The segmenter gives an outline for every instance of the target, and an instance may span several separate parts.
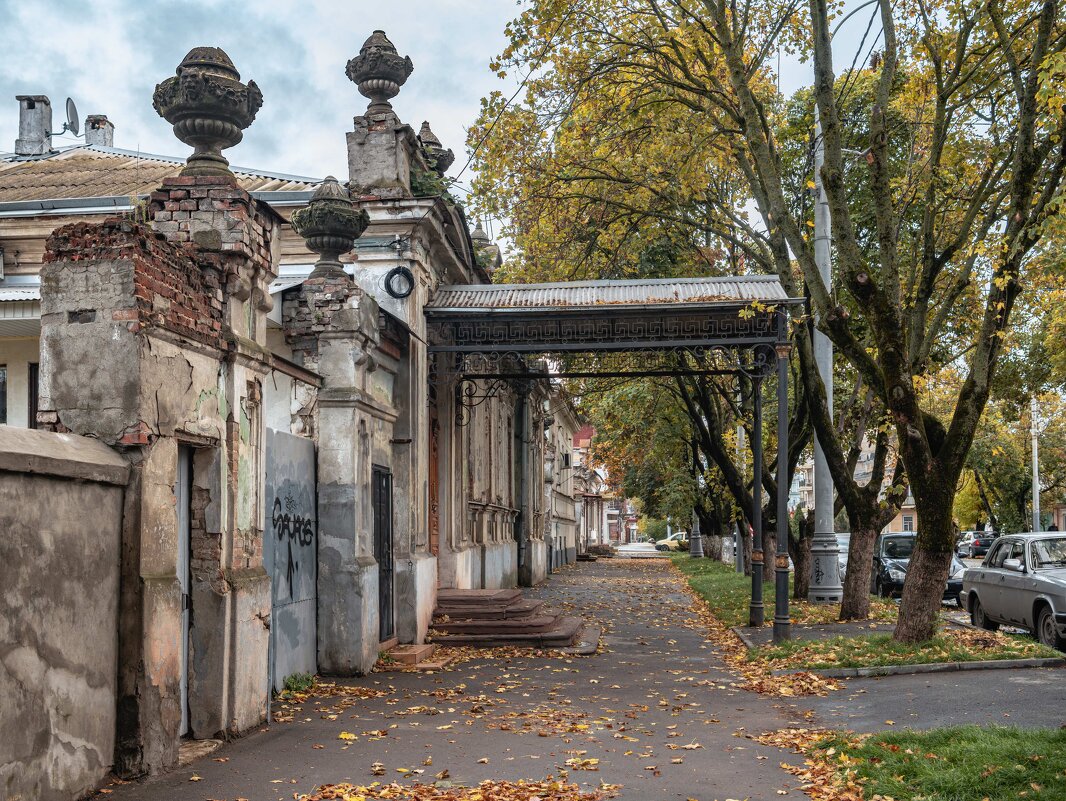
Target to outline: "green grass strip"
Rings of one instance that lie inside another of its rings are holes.
[[[851,770],[864,781],[864,797],[916,801],[1002,801],[1006,799],[1066,799],[1066,729],[1027,729],[993,726],[957,726],[921,732],[905,731],[874,734],[857,747],[844,739],[823,741],[815,749],[822,749],[824,758],[837,762],[839,770]]]

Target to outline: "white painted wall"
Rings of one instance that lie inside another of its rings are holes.
[[[0,338],[0,365],[7,365],[7,424],[24,428],[29,427],[28,412],[29,393],[28,388],[28,363],[39,362],[40,354],[39,340],[36,336],[22,338]]]

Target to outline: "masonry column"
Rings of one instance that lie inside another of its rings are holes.
[[[308,207],[293,214],[292,223],[320,258],[309,278],[285,307],[286,331],[296,360],[322,376],[314,425],[317,441],[319,546],[318,561],[318,662],[320,672],[339,676],[368,673],[377,659],[379,642],[378,563],[374,558],[371,486],[375,432],[382,427],[384,411],[367,391],[368,374],[374,370],[373,351],[379,339],[377,303],[352,282],[339,261],[339,255],[350,250],[368,222],[366,213],[355,209],[346,191],[330,176],[315,193]]]

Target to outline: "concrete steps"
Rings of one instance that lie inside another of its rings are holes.
[[[575,645],[579,640],[584,623],[580,618],[561,616],[545,610],[542,601],[527,599],[517,590],[440,590],[431,628],[431,638],[434,643],[443,646],[517,646],[562,648]]]
[[[560,617],[552,628],[546,631],[531,632],[527,631],[514,631],[504,634],[482,633],[461,633],[438,635],[433,635],[433,642],[441,645],[494,647],[503,646],[554,647],[562,648],[572,646],[578,639],[585,621],[575,617]]]

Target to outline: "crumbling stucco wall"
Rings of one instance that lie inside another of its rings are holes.
[[[133,466],[124,511],[121,553],[117,744],[114,770],[123,776],[162,770],[176,763],[181,734],[184,565],[188,559],[192,624],[188,634],[188,725],[194,738],[243,731],[263,721],[269,696],[267,669],[270,592],[262,557],[264,447],[262,389],[267,372],[266,315],[271,303],[267,288],[275,273],[277,215],[239,188],[232,178],[176,178],[151,195],[154,229],[125,220],[68,225],[53,232],[42,272],[42,320],[41,423],[92,436],[122,449]],[[192,466],[190,491],[180,491],[186,454]],[[190,542],[185,546],[179,521],[190,519]],[[189,508],[178,510],[178,496],[189,499]]]
[[[124,488],[130,468],[123,458],[98,442],[71,435],[0,426],[0,529],[6,533],[0,541],[0,707],[0,795],[7,800],[68,801],[89,792],[110,770],[114,754],[118,649],[119,548]]]

